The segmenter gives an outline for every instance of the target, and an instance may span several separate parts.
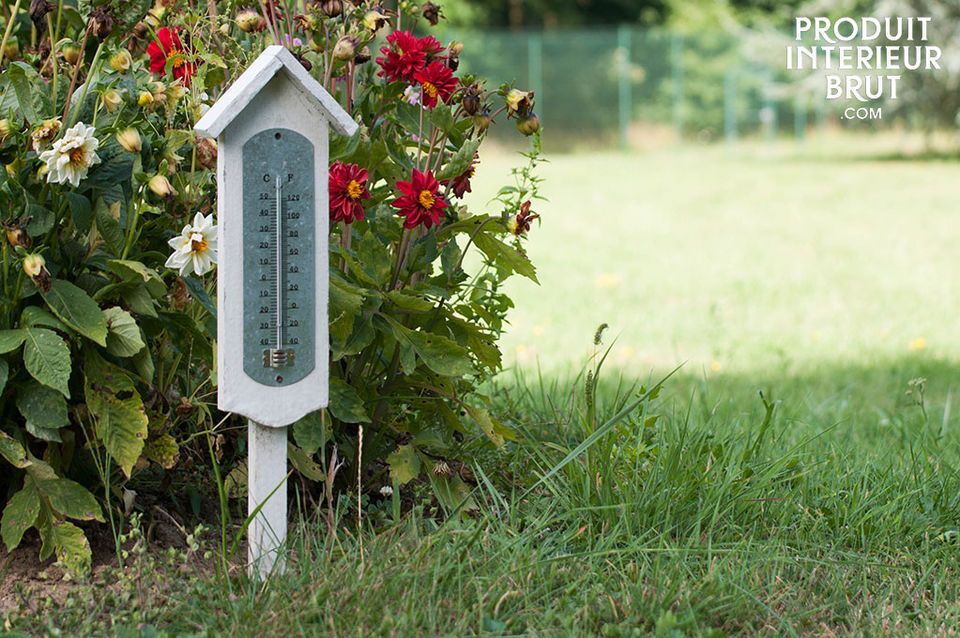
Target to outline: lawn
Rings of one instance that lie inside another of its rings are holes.
[[[960,281],[955,276],[960,226],[956,200],[960,163],[867,159],[863,144],[812,139],[802,148],[774,145],[671,149],[643,155],[601,154],[554,157],[545,168],[547,198],[529,244],[542,286],[520,283],[512,288],[517,306],[507,340],[511,366],[493,387],[501,416],[523,433],[525,442],[483,457],[475,472],[480,515],[437,520],[423,507],[395,522],[389,508],[371,505],[361,551],[347,497],[343,500],[341,532],[330,538],[316,513],[301,513],[288,575],[259,587],[239,577],[220,580],[204,550],[132,554],[126,572],[103,566],[94,577],[100,588],[77,587],[45,607],[23,608],[8,618],[9,628],[33,635],[57,628],[70,635],[487,635],[496,636],[953,635],[960,620],[960,486],[957,421],[960,372]],[[509,167],[509,157],[497,156],[480,164],[473,202],[484,203]],[[588,357],[612,346],[602,372]],[[602,345],[593,345],[594,329],[608,322]],[[683,363],[661,388],[655,383]],[[495,478],[515,476],[514,489]]]

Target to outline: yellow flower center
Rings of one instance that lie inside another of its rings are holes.
[[[85,161],[85,153],[83,147],[76,147],[78,148],[71,149],[68,153],[69,158],[72,165],[82,165]]]
[[[426,209],[432,209],[435,203],[435,198],[432,192],[428,190],[422,190],[419,195],[418,200],[421,206]]]
[[[351,180],[347,185],[346,189],[349,197],[353,200],[359,200],[362,194],[362,188],[359,183],[355,180]]]
[[[422,86],[424,93],[428,95],[432,98],[436,98],[438,94],[438,90],[436,86],[429,82],[423,82]]]
[[[199,239],[192,239],[191,244],[191,249],[195,252],[202,253],[206,251],[208,247],[208,243],[205,238],[201,235]]]
[[[172,68],[178,68],[182,66],[186,63],[186,60],[179,49],[173,48],[169,53],[168,57],[171,61]]]

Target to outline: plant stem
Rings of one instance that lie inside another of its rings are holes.
[[[16,0],[16,1],[7,24],[2,40],[0,43],[0,67],[3,64],[6,45],[14,24],[22,0]]]

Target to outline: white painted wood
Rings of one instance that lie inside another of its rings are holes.
[[[196,131],[213,138],[219,137],[273,78],[281,69],[299,91],[311,98],[337,132],[346,136],[352,136],[359,126],[330,94],[317,82],[284,46],[274,45],[267,48],[257,59],[224,93],[195,126]]]
[[[252,514],[262,503],[262,508],[252,520],[247,530],[248,548],[248,571],[252,577],[264,579],[272,573],[282,573],[285,567],[283,554],[287,533],[287,428],[264,427],[251,419],[248,423],[248,512]]]
[[[218,403],[221,410],[243,415],[263,425],[277,427],[287,426],[306,415],[328,405],[328,236],[329,232],[328,191],[328,127],[325,116],[311,96],[304,95],[284,74],[276,74],[258,93],[220,136],[218,164]],[[276,127],[288,128],[305,136],[314,145],[315,189],[315,261],[316,265],[315,348],[316,365],[313,371],[301,381],[284,387],[265,386],[248,377],[243,371],[243,259],[244,245],[242,213],[242,147],[247,140],[259,131]]]

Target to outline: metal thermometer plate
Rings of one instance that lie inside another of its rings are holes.
[[[243,146],[243,227],[244,249],[243,271],[244,287],[244,372],[253,380],[268,386],[287,386],[305,378],[315,367],[315,239],[314,147],[307,138],[292,130],[275,128],[262,131],[250,138]]]

